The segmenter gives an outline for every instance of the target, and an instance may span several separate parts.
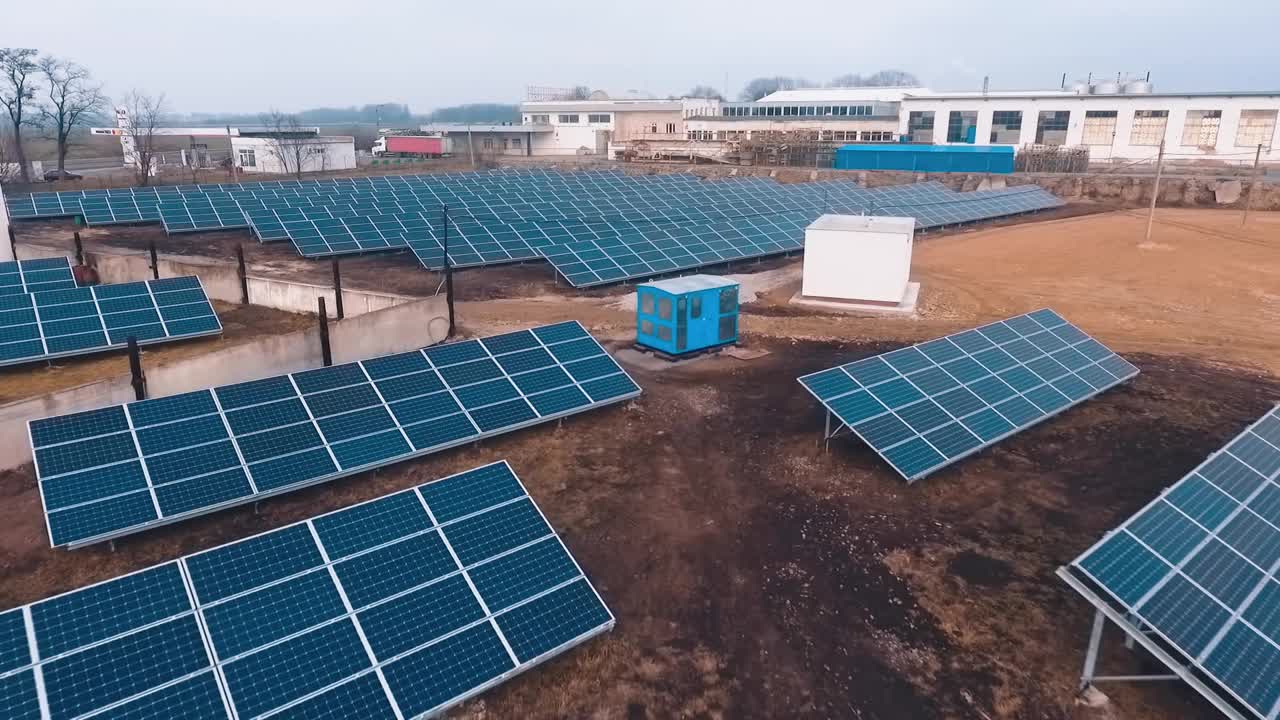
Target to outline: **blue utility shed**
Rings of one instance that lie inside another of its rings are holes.
[[[1014,173],[1014,147],[998,145],[934,145],[912,144],[858,144],[842,146],[836,150],[835,168],[846,170],[892,170],[922,172],[951,172]]]
[[[709,275],[693,275],[641,284],[637,288],[637,344],[674,356],[738,342],[738,300],[739,284],[725,278]]]

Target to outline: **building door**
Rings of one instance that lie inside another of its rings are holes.
[[[677,302],[677,306],[676,319],[677,323],[676,342],[676,348],[677,352],[683,352],[687,347],[688,318],[687,315],[687,297],[680,297]]]
[[[606,155],[608,152],[608,148],[611,134],[609,130],[595,130],[595,139],[596,143],[595,153],[599,155]]]

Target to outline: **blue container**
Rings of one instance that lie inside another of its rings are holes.
[[[1015,151],[1012,146],[992,145],[924,145],[900,144],[868,144],[846,145],[836,150],[835,168],[845,170],[892,170],[918,172],[958,172],[1007,174],[1014,172]]]
[[[693,275],[642,284],[637,287],[637,344],[674,356],[682,355],[738,342],[738,283],[720,277],[708,275]]]

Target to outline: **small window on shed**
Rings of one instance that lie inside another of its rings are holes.
[[[719,342],[727,342],[731,340],[736,336],[737,328],[737,315],[728,315],[720,318],[719,325]]]
[[[654,334],[654,326],[652,321],[648,320],[641,320],[640,329],[641,334],[651,336]]]
[[[694,295],[691,300],[691,318],[696,319],[700,318],[702,314],[702,299],[700,295]]]
[[[658,316],[664,320],[670,320],[672,316],[672,304],[670,299],[665,297],[658,300]]]
[[[719,313],[722,315],[734,312],[737,307],[737,288],[725,288],[720,291],[719,298]]]
[[[641,295],[641,311],[643,314],[654,315],[654,296],[648,292]]]
[[[660,325],[657,328],[657,335],[660,340],[668,342],[672,340],[672,332],[670,326]]]

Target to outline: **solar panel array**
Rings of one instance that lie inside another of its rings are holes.
[[[18,294],[0,295],[0,366],[47,360],[74,355],[98,352],[125,346],[131,336],[143,345],[222,333],[222,327],[197,277],[189,276],[141,282],[84,287]]]
[[[60,257],[0,262],[0,297],[4,296],[53,290],[72,289],[77,287],[68,258]]]
[[[122,718],[321,718],[400,719],[435,714],[613,627],[613,616],[509,466],[502,461],[5,612],[0,614],[0,696],[7,719],[54,720],[84,716]]]
[[[913,481],[1069,408],[1137,375],[1139,370],[1051,310],[1043,309],[1027,314],[808,375],[798,379],[841,423],[864,441],[909,482]]]
[[[13,197],[14,217],[52,217],[83,212],[89,224],[161,220],[169,233],[250,227],[262,241],[291,240],[301,255],[312,258],[409,248],[427,269],[443,268],[442,208],[450,207],[450,261],[457,268],[548,258],[571,284],[582,287],[802,249],[804,227],[822,213],[914,216],[921,229],[962,223],[1059,206],[1055,196],[1034,186],[959,194],[936,182],[863,189],[845,181],[783,185],[767,178],[732,178],[708,182],[690,174],[629,176],[617,170],[567,173],[537,170],[191,186],[38,194]]]
[[[1129,633],[1154,633],[1200,676],[1211,678],[1223,691],[1261,719],[1276,718],[1280,709],[1280,567],[1280,410],[1278,406],[1226,445],[1061,571],[1066,579],[1081,578],[1086,584],[1071,583],[1099,608],[1117,606],[1131,623]]]
[[[572,321],[480,339],[457,342],[390,356],[29,422],[30,437],[52,546],[80,546],[344,476],[635,397],[641,390],[579,323]]]

